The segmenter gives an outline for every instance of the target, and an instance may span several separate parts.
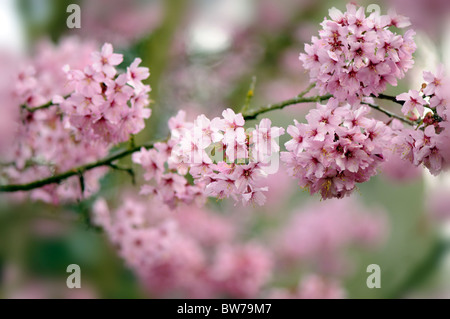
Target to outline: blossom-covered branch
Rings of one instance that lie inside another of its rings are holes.
[[[145,144],[136,146],[132,148],[127,148],[117,152],[100,160],[96,161],[70,169],[65,172],[46,178],[29,183],[6,185],[0,185],[0,192],[8,192],[27,191],[42,187],[50,184],[59,183],[73,176],[77,176],[95,168],[106,166],[110,166],[110,164],[117,160],[125,157],[143,148],[148,149],[153,148],[154,143],[147,143]],[[253,109],[245,112],[243,116],[245,120],[255,119],[259,115],[274,110],[283,108],[290,105],[304,103],[317,102],[329,99],[331,96],[325,96],[303,97],[301,93],[299,96],[276,104],[271,104]],[[54,104],[50,102],[45,104],[47,107]]]
[[[2,163],[15,163],[1,168],[0,175],[2,186],[2,191],[34,190],[30,193],[30,198],[55,203],[82,198],[98,191],[100,178],[106,173],[109,160],[108,156],[113,146],[129,140],[131,136],[140,132],[145,126],[145,119],[150,117],[152,110],[148,108],[150,87],[141,82],[149,77],[149,69],[138,66],[141,61],[138,57],[123,71],[116,68],[123,60],[123,56],[113,52],[112,44],[106,43],[99,52],[90,44],[69,39],[58,45],[41,46],[34,57],[18,65],[4,61],[6,73],[11,74],[13,85],[0,87],[4,96],[10,96],[0,111],[0,152]],[[64,184],[58,185],[63,180],[67,180]]]
[[[59,183],[73,176],[76,176],[92,169],[104,166],[111,166],[115,161],[128,156],[142,149],[152,149],[155,143],[146,143],[132,148],[124,149],[102,159],[94,162],[79,166],[62,173],[46,178],[29,183],[8,185],[0,185],[0,192],[8,192],[27,191],[45,186],[50,184]],[[304,97],[304,95],[311,89],[308,88],[296,97],[278,103],[257,107],[244,112],[242,115],[245,120],[250,120],[255,119],[258,115],[275,110],[284,108],[284,107],[297,104],[319,102],[327,100],[331,98],[331,95]],[[367,104],[368,106],[381,112],[390,117],[396,118],[408,124],[413,125],[413,122],[392,113],[377,106],[371,104]],[[38,107],[40,109],[45,108],[54,104],[50,102]],[[37,108],[29,109],[31,111]]]
[[[134,146],[131,148],[127,148],[117,152],[100,160],[76,167],[65,172],[46,178],[29,183],[6,185],[0,185],[0,192],[8,192],[27,191],[39,188],[51,184],[57,184],[73,176],[77,176],[95,168],[106,166],[107,167],[113,167],[115,161],[128,156],[142,149],[152,149],[155,143],[147,143],[142,145]],[[295,97],[278,103],[257,107],[244,112],[242,115],[245,120],[249,120],[256,119],[257,116],[273,110],[281,109],[287,106],[303,103],[309,103],[325,101],[333,97],[329,94],[322,96],[319,95],[310,97],[304,97],[311,89],[314,86],[312,85]],[[408,120],[372,104],[362,102],[365,104],[376,110],[381,112],[390,117],[398,119],[410,125],[414,125],[414,122]],[[43,109],[55,104],[53,104],[51,101],[41,106],[27,110]]]
[[[50,184],[59,183],[73,176],[77,176],[86,172],[93,169],[104,166],[111,166],[114,162],[131,154],[138,151],[143,148],[149,149],[153,147],[154,143],[147,143],[142,145],[136,146],[132,148],[124,149],[116,152],[100,160],[84,165],[79,166],[62,173],[46,178],[29,183],[13,185],[0,185],[0,192],[7,192],[28,191],[42,187]]]

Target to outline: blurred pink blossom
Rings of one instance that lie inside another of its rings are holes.
[[[343,256],[343,252],[351,247],[371,248],[380,245],[386,237],[388,224],[385,215],[379,212],[375,214],[364,208],[351,198],[336,199],[307,207],[296,212],[288,222],[285,227],[281,229],[278,241],[277,250],[280,256],[289,263],[311,265],[326,273],[339,273],[346,272]]]

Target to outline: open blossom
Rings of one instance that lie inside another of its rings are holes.
[[[423,89],[423,93],[427,96],[436,95],[441,96],[445,93],[441,91],[444,87],[445,75],[445,70],[443,65],[440,65],[437,70],[435,74],[429,71],[424,71],[423,73],[423,77],[425,81],[427,84],[425,88]]]
[[[137,88],[142,85],[142,81],[146,79],[150,76],[149,69],[145,67],[139,67],[139,64],[143,61],[139,58],[136,58],[132,64],[127,69],[127,77],[132,85]]]
[[[396,136],[394,140],[397,152],[405,159],[409,159],[414,165],[418,166],[424,164],[434,176],[436,175],[448,166],[450,158],[448,156],[448,144],[450,141],[450,137],[445,133],[437,134],[434,125],[429,125],[424,130],[404,129],[396,131]]]
[[[244,143],[246,138],[245,131],[244,127],[245,121],[242,114],[236,114],[232,109],[228,109],[222,112],[223,119],[221,123],[222,128],[225,132],[223,140],[226,145],[235,143],[242,144]]]
[[[300,186],[309,190],[311,194],[319,192],[324,199],[335,197],[339,198],[349,195],[358,183],[365,182],[375,175],[377,167],[384,159],[383,152],[388,142],[390,135],[390,129],[382,122],[365,117],[370,110],[364,106],[357,110],[352,110],[349,105],[340,106],[335,99],[330,99],[326,106],[318,105],[316,110],[312,110],[307,116],[308,124],[301,124],[296,122],[295,126],[289,126],[288,131],[293,138],[285,144],[288,152],[281,152],[281,159],[288,166],[288,174],[298,179]]]
[[[256,129],[253,131],[251,136],[254,147],[253,153],[253,158],[258,159],[264,161],[274,153],[278,153],[280,149],[277,139],[284,134],[285,129],[278,127],[272,127],[270,119],[262,119],[259,125],[256,125]]]
[[[236,114],[231,108],[222,112],[222,118],[217,117],[211,120],[204,115],[200,115],[192,122],[186,122],[184,111],[179,111],[177,115],[169,120],[169,127],[171,131],[171,136],[168,142],[164,144],[170,151],[154,150],[150,151],[143,149],[133,155],[133,161],[143,167],[145,180],[153,182],[142,188],[142,194],[155,194],[164,202],[172,207],[181,202],[187,203],[204,201],[208,197],[216,197],[220,199],[231,197],[245,205],[250,204],[264,205],[266,198],[264,194],[269,189],[262,184],[267,175],[271,156],[279,151],[277,140],[280,135],[284,134],[284,128],[272,127],[270,119],[262,119],[259,125],[250,132],[246,132],[244,128],[245,121],[241,113]],[[194,183],[188,183],[186,178],[188,174],[192,177]],[[167,170],[163,164],[167,162]]]
[[[394,127],[395,138],[393,140],[395,147],[395,151],[404,159],[408,160],[416,166],[423,164],[434,175],[438,174],[449,166],[450,160],[450,137],[449,110],[447,104],[450,99],[449,93],[450,83],[448,78],[443,73],[442,67],[440,67],[436,75],[430,72],[424,72],[424,83],[420,92],[416,91],[409,91],[398,96],[397,99],[406,101],[403,108],[407,108],[408,114],[414,106],[419,112],[421,118],[414,128],[406,128],[399,124]],[[424,105],[428,108],[426,114],[424,114]]]
[[[101,52],[94,52],[92,55],[93,67],[96,72],[102,72],[106,77],[111,78],[115,76],[116,72],[115,66],[119,65],[123,61],[123,57],[121,54],[117,54],[113,52],[113,48],[111,44],[107,43],[102,46]]]
[[[84,70],[72,69],[68,65],[64,68],[67,75],[68,85],[75,90],[67,99],[57,96],[53,99],[54,103],[59,105],[68,116],[68,120],[79,132],[85,139],[99,139],[105,143],[114,144],[128,140],[131,134],[137,134],[144,128],[145,124],[144,120],[150,118],[151,110],[147,107],[149,103],[148,94],[151,88],[141,82],[149,76],[148,68],[139,67],[141,60],[137,57],[125,73],[117,75],[116,66],[121,63],[123,58],[121,54],[113,53],[112,44],[105,43],[102,48],[101,52],[96,52],[92,54],[91,64],[87,65]]]
[[[403,78],[406,71],[411,68],[413,63],[412,56],[416,47],[412,38],[415,32],[408,30],[402,37],[388,29],[392,26],[402,28],[409,25],[408,19],[397,15],[391,11],[389,15],[381,16],[376,11],[366,17],[364,7],[358,7],[353,4],[347,4],[347,10],[344,14],[336,8],[330,9],[331,20],[325,18],[321,25],[323,29],[319,31],[319,37],[312,37],[312,44],[305,44],[305,52],[299,55],[305,69],[309,70],[311,83],[315,83],[321,94],[330,93],[340,101],[347,101],[354,106],[364,96],[377,95],[385,90],[387,84],[396,85],[398,79]]]
[[[423,99],[423,98],[419,92],[420,91],[414,90],[409,90],[409,92],[407,93],[403,93],[397,96],[397,100],[400,101],[405,101],[401,110],[403,114],[407,115],[415,110],[417,110],[420,116],[422,116],[424,112],[424,105],[428,103]]]
[[[139,164],[144,168],[145,172],[144,179],[148,181],[156,177],[159,177],[164,171],[164,164],[166,160],[164,154],[159,152],[155,149],[146,150],[145,148],[141,148],[140,152],[134,153],[132,157],[133,162]]]

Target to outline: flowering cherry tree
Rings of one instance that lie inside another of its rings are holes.
[[[242,108],[226,108],[211,118],[202,113],[190,119],[183,107],[167,121],[168,137],[138,144],[134,136],[143,131],[152,115],[148,68],[141,66],[142,60],[138,57],[128,61],[108,43],[99,48],[90,43],[68,38],[57,46],[43,43],[28,60],[1,59],[2,67],[10,77],[0,88],[4,103],[0,109],[0,193],[14,201],[27,199],[55,204],[87,199],[100,191],[100,180],[110,171],[126,171],[138,185],[140,193],[120,197],[123,202],[115,210],[102,198],[96,198],[93,208],[93,224],[103,228],[120,255],[142,280],[150,293],[162,295],[173,289],[194,297],[226,294],[235,297],[251,297],[257,295],[271,275],[274,266],[269,252],[263,245],[238,238],[232,223],[223,216],[212,216],[204,207],[209,197],[219,200],[231,198],[236,206],[265,205],[270,202],[271,180],[277,178],[279,166],[302,188],[327,200],[327,210],[313,208],[294,218],[279,239],[276,246],[280,260],[311,259],[321,268],[332,267],[324,272],[334,273],[340,264],[336,251],[357,242],[369,245],[380,242],[384,234],[385,220],[351,212],[353,203],[346,199],[357,187],[379,173],[394,154],[410,165],[426,167],[433,176],[445,171],[450,164],[450,116],[448,107],[450,82],[443,68],[423,72],[423,86],[392,96],[385,94],[386,88],[396,85],[414,65],[415,42],[409,19],[390,10],[385,16],[376,11],[367,15],[363,7],[348,4],[345,13],[333,7],[321,24],[318,36],[313,36],[299,56],[299,62],[309,75],[310,85],[293,98],[262,106],[251,105],[254,88],[253,82]],[[346,295],[336,281],[327,281],[313,274],[300,282],[297,291],[273,290],[267,296],[287,298],[325,296],[336,298]],[[304,120],[296,119],[286,127],[278,127],[264,114],[300,103],[314,103]],[[389,111],[378,104],[382,99],[397,105],[397,110]],[[298,244],[312,233],[319,239],[303,245]],[[201,207],[176,214],[176,207]],[[117,161],[128,157],[132,166],[124,166]],[[329,212],[334,209],[341,211],[339,218]],[[148,206],[158,213],[147,214]],[[280,143],[280,137],[286,137],[287,143]]]

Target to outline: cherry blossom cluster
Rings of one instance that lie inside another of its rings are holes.
[[[321,24],[322,28],[319,32],[319,37],[312,37],[312,43],[305,45],[305,53],[299,54],[304,67],[309,71],[311,83],[315,83],[321,94],[330,93],[340,101],[347,101],[354,106],[363,96],[377,95],[385,90],[387,84],[396,85],[398,79],[403,78],[406,71],[412,67],[413,63],[412,55],[416,48],[413,38],[415,33],[411,30],[406,31],[404,35],[400,35],[390,30],[391,27],[403,28],[410,25],[409,20],[390,11],[388,15],[381,15],[376,11],[365,17],[364,7],[359,7],[353,4],[347,4],[347,11],[343,13],[335,8],[330,9],[329,13],[331,20],[325,18]]]
[[[226,218],[198,208],[183,206],[181,211],[172,211],[164,208],[158,200],[146,200],[134,198],[130,195],[115,211],[110,211],[106,202],[101,198],[94,204],[94,221],[105,230],[111,241],[127,264],[137,275],[146,289],[155,297],[175,297],[181,295],[190,298],[232,297],[237,298],[249,298],[258,296],[263,286],[270,278],[272,270],[272,260],[269,252],[259,244],[251,242],[234,242],[237,240],[234,225]]]
[[[84,139],[98,139],[111,144],[127,141],[131,134],[138,134],[145,126],[144,120],[150,117],[152,111],[145,107],[149,105],[148,93],[151,87],[141,82],[149,77],[149,68],[139,67],[142,59],[136,58],[132,64],[127,68],[127,72],[118,74],[116,67],[123,61],[123,56],[114,52],[111,44],[105,43],[102,48],[101,52],[93,52],[91,62],[82,69],[73,69],[68,65],[64,66],[67,76],[68,86],[74,91],[66,100],[59,95],[53,99],[54,103],[59,104],[62,110],[66,114],[71,126],[76,127]]]
[[[287,152],[281,152],[281,158],[288,167],[288,174],[298,179],[299,185],[303,188],[308,189],[311,194],[320,193],[323,199],[344,197],[348,195],[354,190],[356,183],[366,182],[377,173],[376,169],[384,159],[383,152],[387,147],[391,134],[390,128],[380,121],[366,117],[369,111],[366,106],[362,106],[357,110],[352,110],[349,105],[339,106],[339,102],[335,99],[330,99],[326,105],[318,104],[316,109],[311,110],[306,117],[308,124],[303,124],[295,121],[295,125],[289,126],[287,130],[292,139],[285,144]]]
[[[203,191],[204,185],[196,184],[196,185],[189,183],[185,175],[179,173],[178,165],[170,161],[172,150],[177,141],[171,139],[166,143],[156,143],[154,148],[148,150],[144,148],[132,155],[132,161],[141,166],[145,172],[143,176],[144,180],[149,183],[143,185],[139,194],[146,195],[154,195],[163,203],[173,209],[180,203],[188,204],[195,203],[201,206],[205,202],[206,197]]]
[[[417,124],[415,128],[405,128],[399,122],[395,127],[396,138],[394,140],[396,146],[396,150],[403,158],[408,160],[416,166],[423,164],[433,175],[437,175],[450,164],[450,116],[448,107],[450,82],[449,78],[445,74],[443,67],[441,65],[436,74],[426,71],[423,73],[424,82],[420,91],[414,90],[410,90],[397,96],[397,101],[403,101],[402,112],[412,120],[416,120]]]
[[[83,68],[89,64],[91,54],[95,51],[95,47],[92,43],[82,42],[73,38],[69,38],[62,41],[58,46],[45,42],[40,43],[36,49],[36,54],[32,58],[16,57],[13,64],[10,59],[3,61],[5,65],[10,65],[4,70],[10,70],[6,83],[2,83],[1,88],[2,94],[8,94],[5,105],[11,108],[0,108],[0,118],[9,123],[1,128],[9,131],[3,137],[8,136],[1,144],[1,160],[0,180],[5,183],[26,183],[45,178],[50,176],[99,159],[107,155],[108,149],[105,145],[101,145],[92,140],[83,139],[80,135],[78,130],[68,124],[66,115],[56,106],[32,111],[28,111],[50,101],[56,95],[67,95],[71,93],[71,89],[66,85],[66,75],[63,71],[64,64],[69,64],[76,68]],[[31,198],[53,203],[80,198],[82,195],[88,196],[99,189],[99,180],[106,172],[106,168],[96,168],[83,174],[84,186],[84,194],[82,194],[79,180],[77,176],[68,179],[61,184],[52,184],[30,191]],[[23,197],[22,194],[14,194],[18,199]]]
[[[189,204],[193,199],[208,196],[220,199],[231,197],[246,204],[251,203],[263,205],[266,198],[263,192],[269,190],[261,184],[264,179],[271,171],[273,155],[279,152],[278,137],[284,133],[284,128],[272,127],[270,119],[262,119],[255,129],[246,131],[244,127],[245,121],[242,114],[236,114],[231,108],[222,112],[222,118],[209,119],[204,115],[200,115],[192,122],[185,122],[185,112],[181,111],[174,117],[169,120],[169,127],[171,131],[171,138],[167,143],[155,145],[156,150],[143,150],[133,155],[133,161],[143,167],[145,171],[144,177],[147,181],[154,180],[157,186],[144,185],[142,193],[154,193],[172,207],[178,200]],[[186,178],[187,174],[194,181],[190,184]]]

